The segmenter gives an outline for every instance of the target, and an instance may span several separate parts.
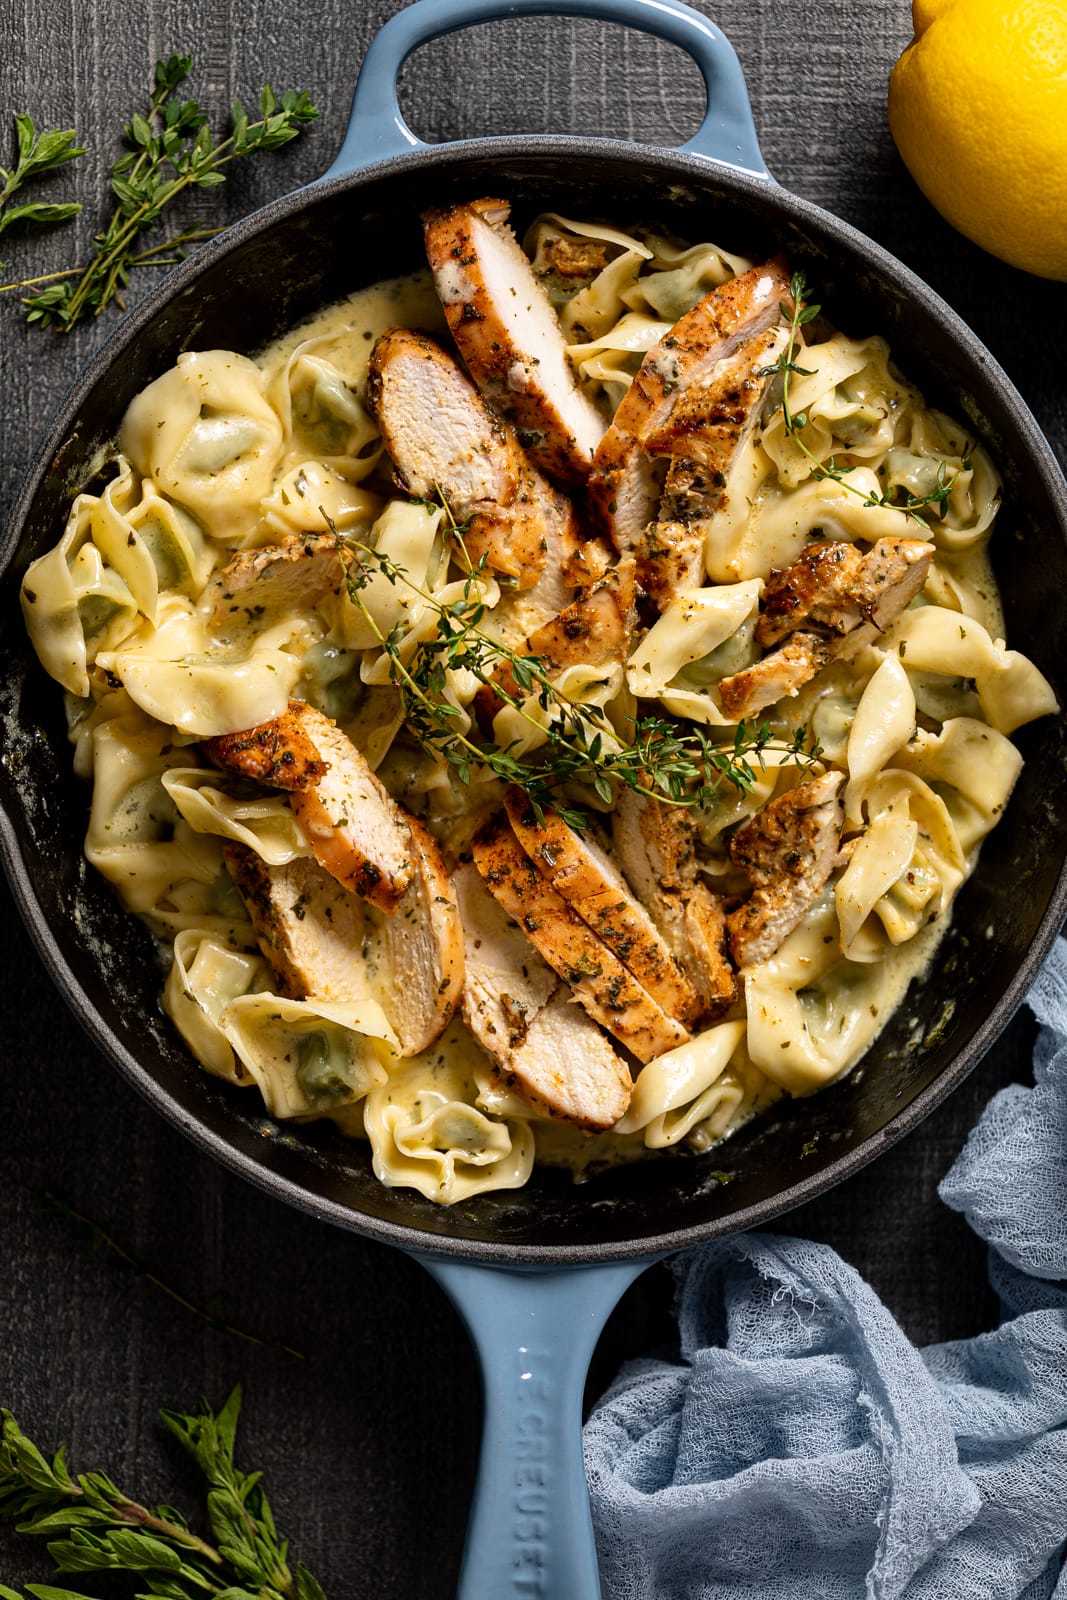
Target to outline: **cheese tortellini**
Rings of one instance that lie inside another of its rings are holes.
[[[1027,657],[1008,647],[986,548],[1001,497],[997,471],[981,445],[898,374],[881,337],[849,338],[819,322],[793,371],[789,427],[776,383],[727,466],[719,504],[704,527],[702,577],[640,621],[623,656],[566,663],[555,676],[558,699],[494,700],[474,672],[443,660],[437,685],[459,738],[488,737],[515,759],[538,758],[564,705],[602,711],[606,749],[643,709],[699,727],[709,739],[730,746],[737,732],[719,685],[761,660],[758,629],[767,581],[815,541],[928,540],[935,549],[923,590],[896,621],[768,708],[747,787],[722,786],[694,812],[699,879],[729,908],[750,888],[729,849],[733,833],[816,771],[843,773],[844,837],[828,883],[773,955],[741,969],[738,1000],[683,1043],[637,1068],[628,1110],[609,1131],[592,1134],[550,1120],[504,1078],[457,1019],[431,1048],[403,1057],[366,949],[353,951],[344,994],[283,993],[225,865],[240,850],[279,870],[313,853],[288,797],[208,764],[199,742],[277,718],[295,696],[335,719],[383,782],[459,855],[503,791],[493,773],[474,767],[460,784],[453,765],[407,738],[388,640],[399,639],[402,665],[438,633],[441,614],[476,599],[491,631],[515,595],[487,570],[459,571],[451,510],[399,494],[367,398],[368,361],[377,336],[398,325],[440,334],[443,316],[427,272],[363,289],[253,357],[220,350],[185,353],[129,405],[110,464],[74,501],[58,544],[28,569],[21,596],[27,627],[44,667],[65,692],[75,771],[93,782],[85,855],[169,952],[162,1004],[199,1064],[228,1085],[256,1090],[276,1120],[332,1119],[344,1135],[365,1139],[377,1178],[447,1205],[527,1183],[536,1160],[569,1165],[578,1177],[619,1160],[712,1148],[783,1095],[806,1095],[836,1080],[862,1057],[934,950],[983,840],[1005,811],[1022,762],[1010,734],[1058,707],[1051,687]],[[524,245],[556,308],[577,381],[607,414],[621,401],[646,355],[707,292],[753,265],[719,246],[547,214],[533,222]],[[294,585],[253,582],[235,597],[220,588],[235,552],[314,546],[328,530],[382,559],[352,592],[341,563],[311,601]],[[610,790],[575,783],[567,799],[601,813],[611,807]],[[920,520],[899,502],[938,493],[937,504]]]

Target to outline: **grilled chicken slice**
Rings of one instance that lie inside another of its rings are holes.
[[[841,789],[845,774],[831,770],[820,777],[793,788],[771,802],[730,838],[729,851],[734,864],[745,871],[754,887],[751,897],[727,918],[731,950],[739,968],[744,968],[769,959],[803,918],[829,878],[838,856],[844,811]]]
[[[656,511],[660,486],[650,457],[652,453],[687,460],[701,459],[692,442],[702,420],[707,440],[702,447],[711,479],[724,469],[740,436],[738,429],[749,424],[762,394],[757,368],[767,362],[764,336],[776,329],[789,298],[789,282],[783,260],[777,258],[710,291],[647,355],[597,450],[589,483],[589,510],[620,552],[637,550]],[[740,413],[740,422],[729,421],[732,413]],[[702,412],[701,389],[707,390]],[[747,354],[740,349],[753,340]],[[728,397],[737,389],[736,403]]]
[[[243,731],[209,738],[202,743],[203,752],[214,765],[269,787],[291,791],[305,790],[319,783],[327,771],[327,764],[321,757],[306,729],[304,717],[309,708],[304,702],[291,701],[287,710],[281,717]]]
[[[701,585],[705,578],[705,547],[711,520],[725,503],[727,474],[735,454],[745,441],[761,411],[769,382],[768,369],[789,337],[784,327],[773,327],[749,339],[715,368],[708,381],[694,384],[685,391],[661,428],[642,441],[647,454],[670,458],[656,519],[648,525],[639,547],[638,559],[641,588],[662,609],[678,594]]]
[[[418,1055],[439,1037],[455,1012],[463,986],[464,963],[463,931],[452,883],[435,841],[416,819],[410,819],[415,874],[393,917],[371,909],[312,858],[300,858],[281,866],[270,866],[248,848],[229,841],[223,846],[227,867],[246,903],[258,941],[285,994],[298,1000],[312,996],[343,1003],[371,995],[379,1001],[395,1032],[402,1056]]]
[[[517,840],[551,887],[566,901],[668,1014],[690,1026],[701,1011],[696,995],[649,916],[633,896],[615,862],[589,833],[579,834],[550,809],[543,809],[540,822],[528,797],[514,788],[506,795],[505,806]]]
[[[792,566],[772,573],[764,590],[755,640],[765,648],[777,644],[797,629],[821,628],[843,636],[867,621],[882,631],[898,616],[923,587],[935,547],[924,540],[891,537],[878,540],[866,555],[854,544],[838,541],[822,541],[809,545]]]
[[[283,717],[241,732],[206,741],[205,750],[217,765],[291,791],[291,806],[317,859],[338,881],[387,913],[395,910],[414,873],[410,823],[371,770],[361,753],[331,719],[304,702],[292,701]]]
[[[464,981],[464,934],[454,885],[435,839],[415,817],[407,817],[414,876],[392,916],[372,916],[374,931],[372,946],[375,980],[375,993],[397,1035],[402,1056],[412,1056],[428,1048],[446,1028],[459,1003]]]
[[[464,544],[471,561],[486,560],[490,568],[522,590],[533,588],[545,568],[548,549],[546,518],[567,522],[567,506],[527,461],[510,426],[493,413],[450,355],[425,335],[409,330],[393,328],[377,341],[371,356],[367,397],[399,482],[413,496],[430,499],[442,491],[457,522],[465,523]]]
[[[935,547],[924,540],[892,537],[878,540],[866,555],[850,542],[822,541],[809,545],[794,564],[771,574],[761,601],[762,613],[756,629],[756,641],[763,646],[780,646],[753,666],[721,681],[719,691],[723,710],[731,719],[740,720],[794,692],[834,658],[851,658],[890,626],[923,588]]]
[[[698,876],[693,821],[686,813],[625,788],[620,794],[612,820],[613,850],[632,889],[650,914],[675,959],[697,995],[699,1016],[706,1019],[721,1015],[735,999],[736,984],[727,949],[724,917],[720,900]]]
[[[598,1025],[574,1002],[569,989],[542,958],[486,888],[474,864],[459,866],[454,880],[465,934],[465,981],[462,1003],[464,1020],[473,1037],[493,1060],[503,1080],[540,1112],[591,1130],[608,1128],[625,1112],[633,1087],[630,1072]]]
[[[582,591],[568,607],[531,632],[519,647],[517,653],[538,658],[550,678],[572,665],[582,664],[597,668],[607,663],[624,663],[628,657],[634,618],[634,561],[627,557]],[[504,703],[498,690],[511,697],[521,699],[525,691],[521,690],[511,665],[504,661],[493,674],[493,684],[484,684],[475,697],[475,708],[482,724],[487,726]]]
[[[214,598],[209,625],[216,633],[258,617],[269,611],[307,613],[329,595],[339,593],[345,585],[351,555],[333,534],[294,536],[274,545],[237,552],[210,581]]]
[[[252,850],[231,840],[222,845],[226,866],[247,907],[258,942],[276,976],[282,993],[293,1000],[314,997],[337,1003],[348,1003],[371,994],[370,978],[361,955],[366,929],[366,909],[362,901],[339,883],[311,857],[301,857],[279,866],[269,865]]]
[[[565,980],[588,1013],[645,1063],[688,1039],[689,1034],[681,1023],[668,1016],[565,900],[547,883],[517,840],[505,815],[478,833],[472,848],[475,865],[503,910],[515,920],[546,961]]]
[[[719,695],[723,713],[729,720],[738,722],[796,692],[830,662],[834,653],[833,642],[826,634],[798,630],[781,646],[750,667],[719,682]]]
[[[580,485],[588,475],[595,450],[607,423],[591,400],[581,391],[567,357],[564,339],[555,313],[542,286],[507,223],[510,208],[505,201],[487,199],[428,210],[422,215],[427,255],[450,331],[478,386],[494,406],[511,417],[533,462],[553,480],[568,486]]]

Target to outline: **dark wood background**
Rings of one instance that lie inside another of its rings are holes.
[[[0,1399],[43,1444],[69,1443],[78,1465],[103,1466],[138,1495],[192,1501],[195,1483],[161,1438],[155,1413],[246,1386],[243,1460],[265,1469],[280,1521],[333,1600],[444,1600],[455,1585],[481,1421],[477,1371],[458,1318],[423,1271],[397,1252],[324,1228],[212,1166],[143,1105],[90,1046],[53,992],[2,887],[4,959],[0,966]],[[41,125],[75,125],[92,154],[51,185],[87,206],[77,224],[49,237],[4,237],[5,279],[63,264],[84,247],[104,204],[104,176],[121,122],[143,102],[154,59],[174,49],[195,54],[194,93],[219,112],[235,94],[251,101],[263,81],[310,90],[323,119],[292,147],[249,165],[197,202],[204,223],[232,220],[324,170],[341,141],[357,67],[372,36],[396,5],[351,0],[0,0],[0,162],[11,158],[12,112],[29,110]],[[1067,290],[998,265],[951,231],[922,199],[895,153],[883,114],[888,71],[911,34],[907,0],[704,0],[734,42],[747,75],[766,160],[780,182],[858,225],[913,267],[964,315],[1010,372],[1064,461],[1067,451],[1062,365]],[[540,19],[484,26],[420,51],[403,74],[402,101],[416,132],[433,139],[528,131],[608,134],[669,145],[689,136],[703,103],[696,69],[675,51],[612,25]],[[787,1230],[828,1241],[870,1279],[917,1342],[970,1334],[996,1320],[980,1245],[936,1199],[936,1186],[991,1093],[1027,1073],[1032,1024],[1024,1013],[956,1096],[906,1142],[835,1193],[790,1216]],[[26,329],[10,296],[0,298],[0,514],[6,509],[32,444],[67,383],[108,330],[97,323],[65,338]],[[602,1389],[621,1358],[670,1337],[669,1280],[661,1267],[645,1275],[611,1319],[589,1386]],[[0,1534],[0,1579],[9,1584],[46,1579],[48,1562]]]

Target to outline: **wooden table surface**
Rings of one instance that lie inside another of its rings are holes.
[[[4,960],[0,966],[0,1399],[43,1444],[70,1443],[75,1465],[102,1466],[143,1496],[192,1501],[195,1482],[161,1438],[155,1413],[245,1385],[244,1462],[264,1468],[281,1524],[333,1600],[445,1600],[455,1584],[481,1420],[478,1375],[458,1318],[423,1271],[397,1252],[317,1224],[220,1171],[154,1115],[95,1052],[53,992],[3,887]],[[175,49],[195,55],[193,93],[220,114],[235,94],[251,101],[262,82],[308,88],[323,118],[284,152],[252,162],[196,202],[204,223],[231,220],[324,171],[341,141],[356,70],[372,35],[397,6],[377,0],[0,0],[0,162],[13,146],[12,112],[29,110],[41,125],[75,126],[92,153],[52,185],[87,208],[76,224],[49,236],[4,236],[5,278],[64,264],[83,249],[101,214],[118,127],[143,102],[154,59]],[[746,71],[767,164],[782,184],[848,219],[909,264],[965,316],[1013,377],[1064,461],[1067,444],[1061,365],[1067,287],[1030,279],[988,258],[951,231],[923,200],[896,155],[883,114],[888,71],[911,34],[907,0],[726,0],[704,7],[730,35]],[[514,132],[579,132],[677,144],[697,126],[702,98],[696,69],[675,51],[611,24],[535,19],[494,23],[421,50],[402,76],[402,102],[416,132],[432,140]],[[936,1198],[936,1186],[992,1091],[1027,1074],[1032,1024],[1024,1013],[955,1097],[908,1140],[842,1188],[789,1217],[787,1230],[829,1241],[872,1282],[918,1342],[971,1334],[996,1319],[981,1247]],[[65,338],[24,327],[11,295],[0,301],[0,515],[6,510],[32,444],[71,377],[113,324],[110,316]],[[654,1268],[626,1297],[602,1342],[589,1387],[602,1388],[621,1358],[671,1336],[667,1272]],[[0,1536],[0,1581],[46,1581],[49,1563],[9,1536]]]

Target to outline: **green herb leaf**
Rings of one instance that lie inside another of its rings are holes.
[[[203,238],[215,230],[187,229],[163,245],[144,248],[144,236],[158,229],[164,212],[185,190],[216,187],[226,181],[222,169],[233,160],[286,144],[319,115],[306,92],[288,90],[279,98],[268,84],[260,94],[261,119],[251,124],[240,102],[235,102],[230,134],[216,139],[206,113],[195,100],[178,100],[176,92],[191,70],[191,57],[176,55],[156,62],[153,93],[144,112],[135,112],[122,130],[127,148],[110,167],[111,188],[116,204],[107,225],[95,236],[90,263],[60,275],[65,281],[22,297],[28,322],[67,331],[88,315],[98,315],[121,297],[135,267],[168,263],[181,258],[183,245]],[[31,118],[16,117],[20,165],[13,174],[0,173],[7,183],[0,190],[0,208],[28,176],[51,168],[84,152],[73,145],[74,132],[57,130],[36,137]],[[60,221],[80,208],[53,206],[31,215],[25,207],[18,208],[22,220],[39,223]],[[0,286],[0,292],[33,288],[43,279],[25,279]],[[0,214],[0,233],[9,220]]]
[[[37,225],[50,225],[64,221],[81,211],[81,206],[74,202],[45,203],[32,201],[9,209],[8,202],[27,183],[84,154],[84,148],[76,144],[77,136],[73,130],[47,130],[37,134],[33,120],[28,114],[15,114],[17,156],[16,165],[10,170],[0,167],[0,235],[15,221]]]

